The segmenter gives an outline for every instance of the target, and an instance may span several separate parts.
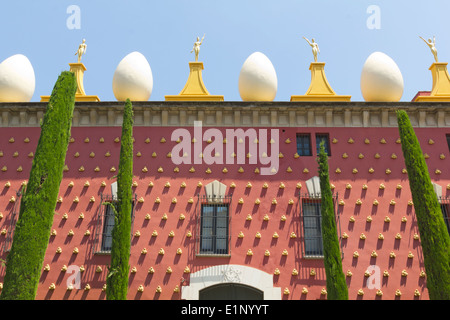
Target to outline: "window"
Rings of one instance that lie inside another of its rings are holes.
[[[329,135],[327,134],[316,134],[316,146],[317,154],[319,154],[320,146],[321,141],[324,141],[325,152],[326,152],[328,156],[331,156],[331,153],[329,141]]]
[[[443,217],[447,230],[449,233],[450,235],[450,198],[448,197],[442,196],[437,193],[438,199]],[[435,183],[431,183],[434,185],[435,191],[436,193],[436,185]]]
[[[299,156],[312,156],[311,143],[311,139],[310,134],[297,134],[297,152]]]
[[[321,215],[321,198],[320,189],[315,188],[315,192],[312,192],[312,187],[310,182],[308,186],[308,179],[307,183],[308,193],[299,195],[300,215],[300,229],[302,232],[301,240],[302,254],[304,258],[323,258],[322,220]],[[336,211],[336,206],[338,195],[334,193],[332,196],[335,220],[339,240],[341,236],[340,218]]]
[[[111,251],[112,245],[112,231],[115,223],[114,216],[114,211],[111,205],[106,205],[105,208],[105,212],[103,228],[102,234],[101,251],[105,252],[106,251]],[[114,201],[112,205],[116,206],[116,202],[115,204]]]
[[[20,189],[19,191],[16,192],[16,200],[14,203],[13,209],[12,209],[10,217],[9,227],[7,230],[6,238],[3,244],[2,251],[1,249],[0,255],[5,252],[9,252],[11,248],[15,229],[16,223],[17,223],[20,210],[20,206],[22,193]]]
[[[98,211],[97,222],[95,230],[94,247],[93,245],[94,253],[107,254],[111,253],[112,243],[112,232],[114,227],[115,221],[115,215],[112,206],[105,203],[112,203],[115,207],[117,203],[116,198],[110,195],[103,195],[102,193],[100,205]],[[134,205],[136,202],[136,196],[135,194],[132,202],[131,217],[132,228],[133,230],[134,210]],[[132,231],[130,237],[130,239],[132,235]]]
[[[450,204],[448,203],[441,203],[441,209],[446,226],[449,233],[450,235]]]
[[[229,224],[229,208],[228,204],[201,204],[200,248],[199,253],[202,254],[228,254]]]
[[[232,194],[226,195],[227,186],[219,181],[215,180],[205,185],[205,195],[198,194],[198,201],[196,212],[195,241],[195,251],[197,256],[202,256],[219,255],[221,256],[230,254],[230,220],[231,218],[229,214],[231,207]]]
[[[446,134],[446,137],[449,150],[450,152],[450,134]]]
[[[302,200],[303,233],[304,231],[304,255],[312,257],[315,256],[323,256],[322,232],[321,227],[321,204],[320,199],[308,199],[306,198]]]

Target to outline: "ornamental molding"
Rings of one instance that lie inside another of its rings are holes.
[[[450,102],[421,103],[413,102],[381,103],[351,102],[329,102],[325,103],[319,102],[153,102],[133,102],[135,120],[134,126],[166,126],[170,127],[189,126],[194,126],[194,121],[202,121],[204,127],[358,127],[397,127],[396,110],[402,109],[406,110],[414,127],[420,127],[433,128],[450,126]],[[73,127],[83,127],[122,126],[123,102],[76,102],[73,118]],[[44,114],[47,103],[36,102],[34,103],[0,103],[0,127],[38,127]]]
[[[320,179],[318,176],[314,176],[306,181],[306,185],[308,193],[311,198],[320,197],[321,192],[320,183]]]
[[[205,191],[208,202],[213,203],[222,203],[225,198],[227,186],[224,184],[216,180],[214,180],[205,186]]]
[[[222,271],[223,275],[222,282],[227,283],[231,282],[234,283],[241,283],[242,277],[242,272],[234,267],[233,266],[229,266],[227,269]]]

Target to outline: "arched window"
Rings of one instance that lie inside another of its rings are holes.
[[[250,286],[237,283],[222,283],[207,287],[199,291],[199,300],[263,300],[264,296],[263,291]]]

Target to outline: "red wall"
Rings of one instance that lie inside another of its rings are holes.
[[[404,163],[400,144],[396,143],[399,131],[394,128],[280,128],[280,151],[285,155],[280,161],[280,172],[273,176],[263,176],[254,173],[255,165],[243,165],[244,173],[237,172],[240,165],[179,165],[180,173],[172,172],[176,166],[166,155],[176,143],[169,140],[174,127],[134,127],[135,153],[141,152],[142,156],[134,158],[135,181],[139,184],[134,189],[138,198],[144,197],[145,202],[136,204],[134,231],[139,230],[142,236],[133,238],[130,266],[137,268],[137,273],[130,275],[129,299],[181,299],[181,293],[173,293],[175,286],[189,285],[189,275],[182,272],[187,265],[192,273],[212,265],[227,264],[238,264],[250,266],[272,274],[277,267],[282,274],[274,277],[274,286],[289,289],[290,295],[282,295],[282,299],[324,299],[320,292],[326,285],[322,259],[302,259],[297,181],[302,183],[301,193],[306,193],[306,181],[317,174],[316,152],[312,157],[293,158],[296,151],[295,137],[297,132],[328,133],[339,142],[331,144],[330,179],[345,205],[338,206],[341,231],[349,236],[342,241],[344,273],[350,270],[354,275],[347,277],[350,299],[428,299],[426,280],[418,275],[424,269],[420,241],[412,238],[418,230],[413,208],[407,204],[411,197],[407,177],[402,171]],[[112,167],[118,168],[120,145],[113,140],[121,134],[121,127],[78,127],[71,130],[75,142],[70,143],[66,159],[69,171],[65,172],[60,191],[63,202],[57,204],[53,227],[57,232],[57,236],[51,236],[44,263],[50,265],[51,271],[42,272],[37,299],[105,299],[105,293],[101,290],[105,281],[110,257],[91,254],[101,193],[110,193],[111,177],[117,174],[108,170]],[[234,181],[236,189],[227,188],[227,193],[233,193],[231,227],[231,257],[195,257],[195,239],[185,237],[187,230],[195,230],[196,195],[205,189],[196,187],[199,180],[205,185],[216,179],[228,186]],[[0,171],[0,212],[4,213],[0,223],[0,230],[10,228],[10,216],[13,205],[9,201],[23,180],[27,180],[32,161],[27,155],[35,150],[39,135],[39,128],[0,128],[0,148],[4,155],[0,159],[0,168],[7,166],[7,172]],[[447,185],[450,181],[448,164],[449,151],[445,137],[446,129],[416,129],[423,151],[431,156],[427,161],[432,181],[443,186],[443,195],[448,195]],[[74,274],[60,271],[63,265],[85,266],[85,271],[81,275],[81,290],[67,291],[67,279]],[[381,273],[380,282],[383,297],[376,297],[376,289],[369,288],[364,273],[370,265],[377,265]],[[354,250],[360,253],[359,259],[352,258]],[[262,221],[266,212],[270,217],[270,222]],[[391,250],[397,254],[395,259],[388,257]],[[241,230],[246,235],[242,240],[237,237]],[[298,276],[290,275],[294,268],[300,272]],[[250,223],[245,219],[249,213],[254,218]],[[276,240],[271,237],[275,231],[281,236]],[[7,237],[0,234],[0,247]],[[298,237],[290,240],[290,232],[295,232]],[[144,293],[136,291],[140,285],[144,285]],[[288,216],[285,222],[279,221],[282,214]],[[370,256],[374,249],[378,254],[377,259]],[[162,293],[154,292],[157,286],[162,286]],[[401,290],[402,297],[394,296],[397,289]],[[378,188],[381,182],[387,186],[383,191]],[[149,251],[145,256],[140,253],[143,247]],[[158,237],[151,237],[152,230],[157,230]],[[401,241],[394,238],[397,232],[402,235]],[[159,248],[164,248],[165,255],[158,255]],[[154,274],[147,273],[150,266],[156,270]],[[409,273],[407,277],[400,276],[403,269]],[[48,290],[51,283],[55,283],[56,290]],[[0,271],[0,283],[5,272],[3,267]],[[370,223],[365,221],[369,214],[374,220]],[[254,238],[258,230],[262,236],[259,240]],[[384,241],[378,240],[378,233],[383,233]],[[310,291],[306,295],[301,292],[305,286]],[[265,181],[270,185],[268,189],[261,188]],[[244,205],[237,204],[239,197],[244,199]],[[260,205],[253,204],[257,197],[262,201]],[[271,253],[270,257],[263,256],[267,248]],[[414,254],[413,260],[406,257],[410,251]],[[357,295],[359,288],[364,290],[364,296]],[[438,156],[442,153],[448,158],[442,161]],[[167,221],[160,220],[165,212],[168,216]],[[63,249],[61,254],[54,253],[59,246]],[[80,249],[78,254],[71,253],[76,246]],[[185,214],[186,220],[178,220],[181,213]],[[288,250],[289,256],[281,256],[284,249]],[[387,144],[380,144],[380,138],[386,138]],[[91,230],[91,236],[83,236],[86,230]],[[176,255],[177,247],[182,249],[182,255]],[[189,173],[190,166],[195,166],[195,173]],[[280,182],[284,182],[286,189],[279,189]],[[187,204],[190,197],[194,197],[194,204]],[[187,184],[186,188],[179,188],[183,180]],[[245,188],[248,181],[252,183],[252,189]],[[67,236],[69,230],[75,231],[73,237]],[[361,232],[367,236],[366,240],[360,240]],[[168,266],[174,271],[170,274],[165,273]],[[442,171],[441,175],[434,174],[435,168]],[[391,223],[383,222],[386,216],[390,217]],[[340,174],[334,173],[337,166],[342,170]],[[379,201],[379,206],[373,206],[374,198]],[[144,220],[147,213],[151,214],[151,220]],[[413,296],[416,289],[421,293],[419,297]],[[148,145],[144,141],[148,136],[152,140]],[[387,167],[393,172],[389,176],[385,172]],[[288,205],[288,199],[294,199],[294,205]],[[362,205],[355,205],[357,199],[362,199]],[[168,235],[172,230],[176,233],[172,239]],[[252,257],[246,255],[248,249],[253,251]],[[91,290],[83,290],[86,284],[90,284]],[[94,203],[88,201],[92,195],[96,198]],[[160,197],[161,204],[155,204],[156,197]],[[368,185],[368,190],[361,190],[364,183]],[[177,198],[177,204],[170,203],[173,197]],[[270,204],[273,198],[277,199],[277,205]],[[355,139],[353,145],[347,142],[349,138]],[[363,160],[358,158],[359,152],[365,155]],[[370,166],[376,171],[372,174],[368,173]],[[381,276],[386,269],[390,277]],[[370,144],[363,143],[365,138],[370,138]],[[147,174],[141,171],[145,165],[148,169]],[[90,182],[90,187],[84,187],[85,180]],[[389,204],[393,198],[396,202],[395,207]],[[397,155],[398,159],[391,159],[392,152]],[[223,167],[227,167],[229,173],[222,173]],[[345,189],[347,183],[351,183],[352,189]],[[310,276],[311,269],[315,269],[316,275]],[[3,187],[8,180],[12,187]],[[74,184],[73,188],[67,187],[71,180]],[[154,182],[154,187],[147,187],[150,181]],[[285,172],[290,165],[293,173]],[[168,180],[171,188],[163,187]],[[80,203],[72,202],[77,195]],[[428,144],[428,139],[433,139],[435,144]],[[158,153],[156,158],[150,157],[153,152]],[[163,173],[156,172],[159,167],[164,169]],[[67,221],[62,218],[64,213],[68,214]],[[93,159],[88,155],[92,152],[96,153]],[[343,153],[349,154],[347,159],[342,158]],[[396,189],[397,184],[403,185],[401,190]],[[5,259],[7,254],[3,252],[0,258]],[[348,222],[352,215],[356,222]],[[99,265],[103,272],[95,272]],[[310,173],[304,173],[303,168],[308,168]],[[101,186],[101,181],[106,181],[106,187]],[[373,158],[378,151],[380,159]],[[21,165],[23,172],[15,171]],[[83,211],[85,219],[78,218]],[[163,136],[167,143],[159,142]],[[208,167],[212,174],[204,173]],[[110,157],[104,156],[107,151],[111,153]],[[15,150],[20,154],[13,158]],[[81,155],[77,158],[73,156],[77,152]],[[351,172],[355,168],[359,171],[355,174]],[[28,136],[30,143],[23,142]],[[103,136],[105,143],[98,142]],[[98,165],[100,172],[93,171]],[[400,221],[405,215],[407,222]],[[291,144],[284,142],[289,137]],[[78,170],[83,165],[84,173]]]

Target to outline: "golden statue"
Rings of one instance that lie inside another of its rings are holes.
[[[436,62],[438,62],[437,51],[436,47],[434,46],[436,45],[435,36],[433,36],[433,41],[430,39],[429,38],[427,42],[423,37],[419,36],[429,47],[433,55]]]
[[[87,40],[83,39],[82,42],[82,44],[80,44],[78,49],[76,53],[74,54],[77,55],[78,55],[78,63],[80,63],[82,55],[86,53],[87,45],[85,42]]]
[[[303,37],[308,43],[312,48],[312,50],[314,58],[314,62],[317,62],[317,57],[320,52],[318,44],[316,43],[314,38],[311,39],[311,43],[307,38]]]
[[[84,73],[86,70],[85,64],[81,63],[81,58],[86,52],[87,45],[85,39],[83,39],[75,55],[78,55],[78,63],[69,63],[70,68],[70,72],[74,72],[77,82],[77,90],[75,96],[75,101],[83,101],[96,102],[100,101],[99,97],[95,95],[86,95],[84,88],[83,81],[84,77]],[[41,96],[41,102],[48,102],[51,96]]]
[[[198,61],[199,51],[200,51],[200,47],[204,39],[205,35],[204,35],[201,40],[197,36],[197,40],[194,44],[193,48],[190,53],[195,52],[195,59],[196,63]]]

